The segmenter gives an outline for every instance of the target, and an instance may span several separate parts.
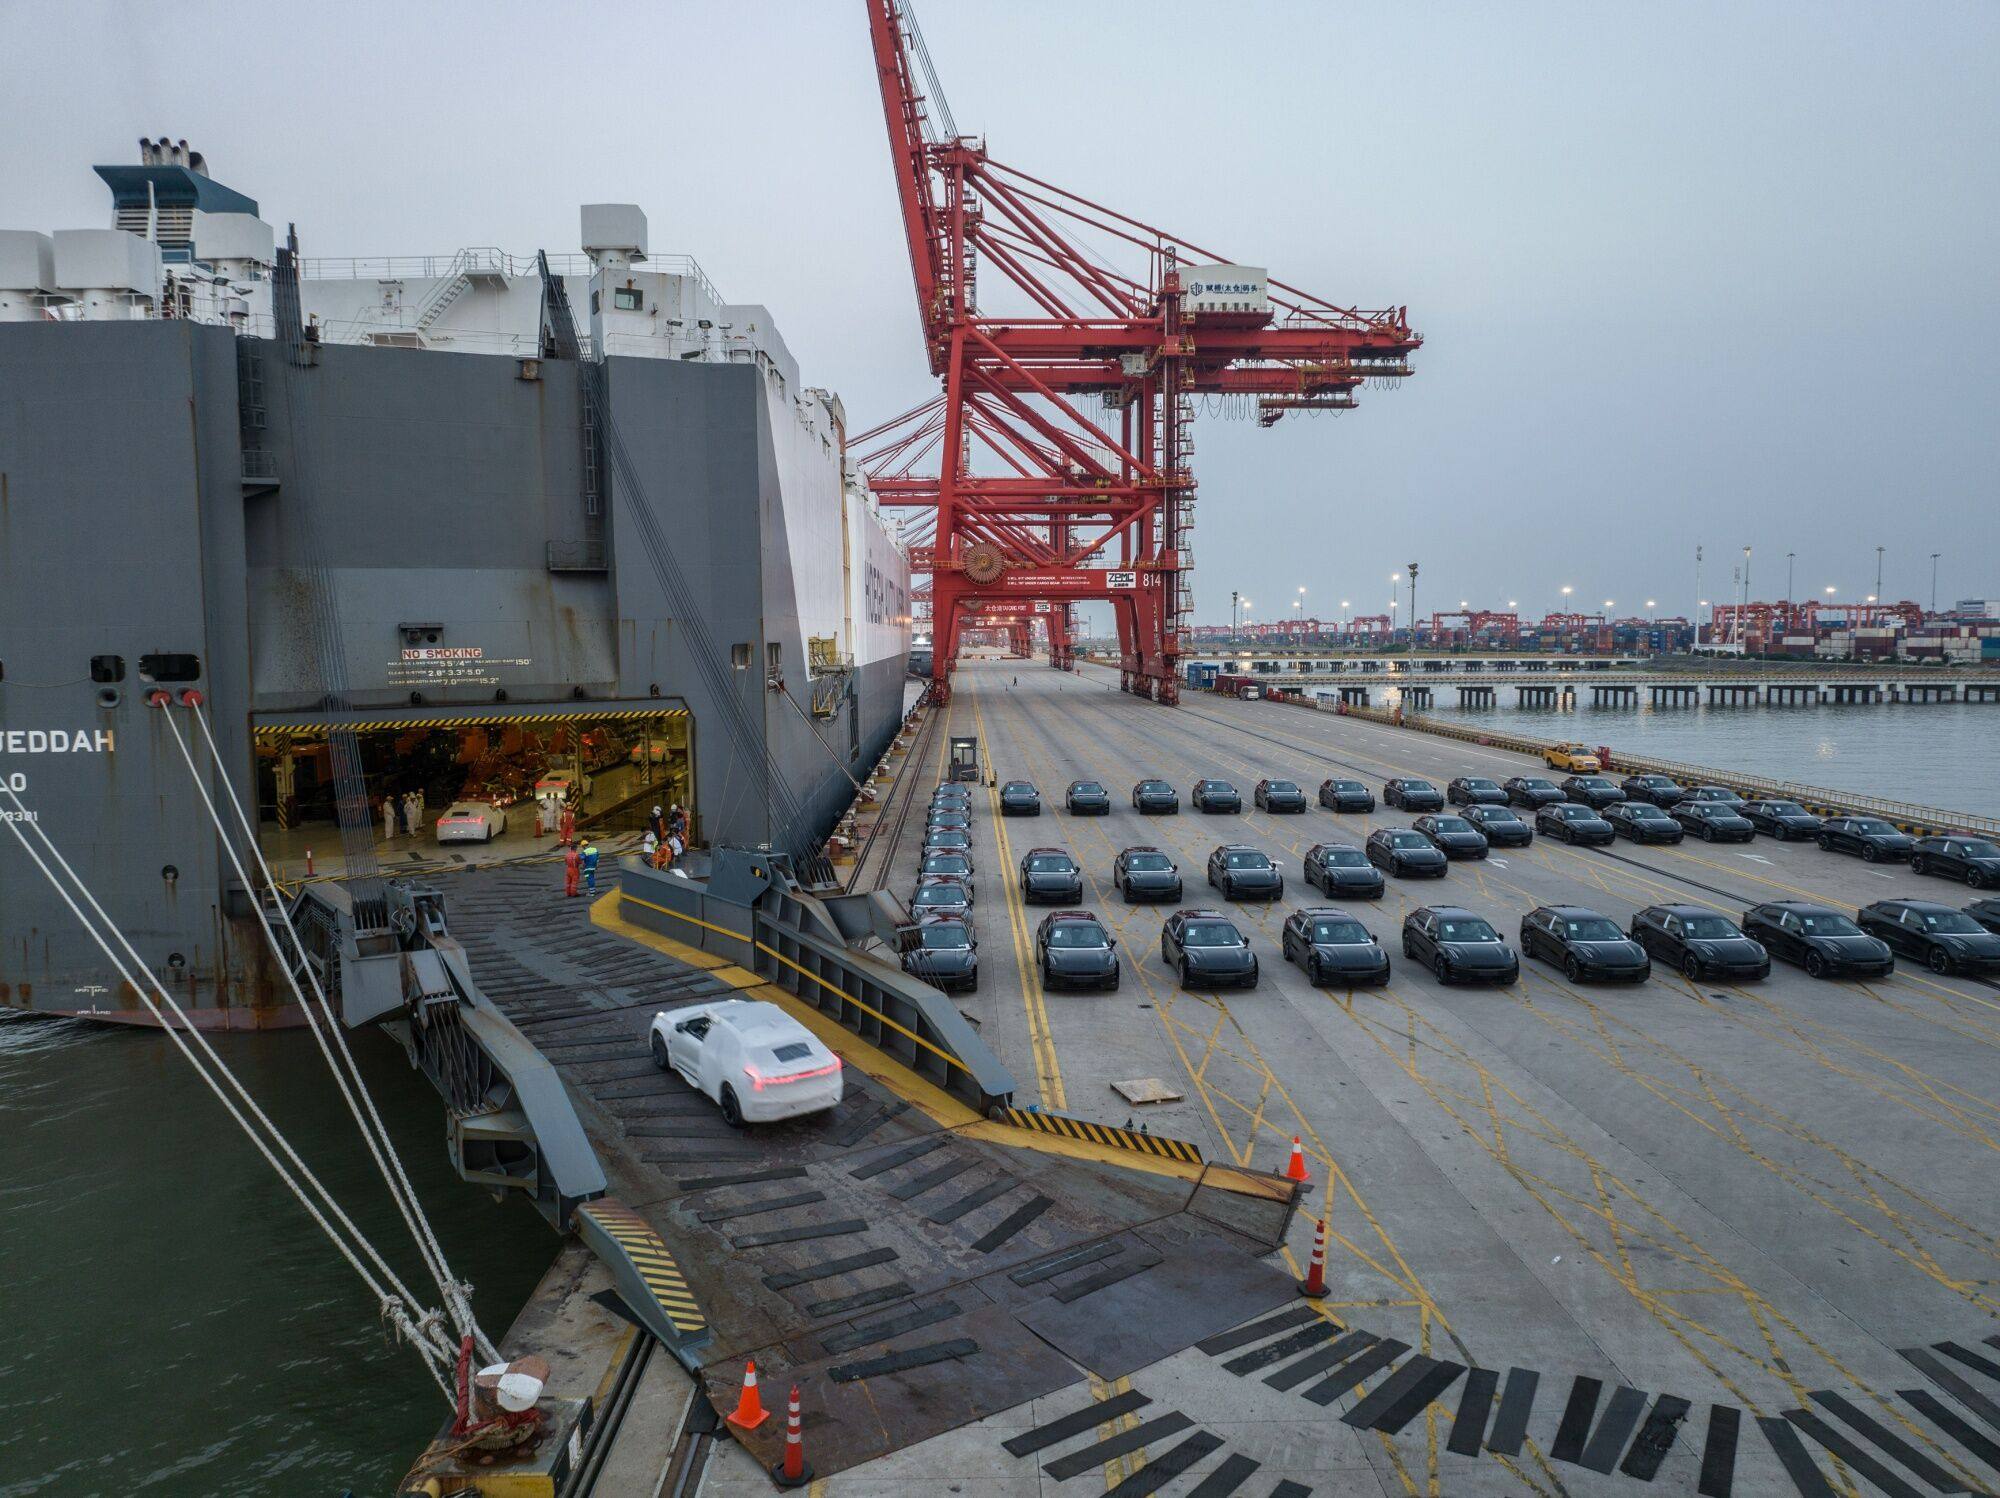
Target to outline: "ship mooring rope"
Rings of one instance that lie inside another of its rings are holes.
[[[161,985],[127,938],[12,789],[0,781],[16,812],[5,824],[82,927],[263,1158],[375,1297],[379,1315],[422,1356],[428,1372],[448,1400],[455,1398],[443,1372],[456,1356],[438,1311],[423,1308],[262,1109],[169,992]],[[21,829],[28,826],[104,925],[101,931]],[[105,939],[107,930],[130,957],[130,964]],[[159,1003],[135,974],[135,968],[158,994]],[[178,1030],[161,1011],[161,1001],[179,1024]],[[313,1193],[327,1206],[325,1211],[313,1200]]]
[[[187,708],[199,726],[221,782],[286,931],[299,957],[296,964],[287,958],[233,841],[201,776],[168,701],[157,702],[238,879],[252,895],[260,928],[302,1011],[323,1056],[451,1316],[458,1336],[472,1336],[487,1362],[499,1361],[497,1349],[479,1326],[469,1303],[470,1285],[454,1279],[441,1248],[345,1039],[344,1027],[331,1006],[272,876],[230,777],[222,771],[220,756],[204,713],[192,703]],[[331,1046],[301,987],[297,974],[302,968],[333,1039]]]

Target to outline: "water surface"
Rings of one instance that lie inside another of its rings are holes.
[[[1649,756],[1989,816],[2000,816],[2000,703],[1755,706],[1597,706],[1585,699],[1572,709],[1505,706],[1458,709],[1455,690],[1437,689],[1428,714],[1452,722],[1548,738],[1575,738]]]
[[[381,1331],[370,1296],[162,1034],[63,1022],[0,1020],[0,1498],[118,1493],[160,1495],[389,1493],[448,1411],[415,1355]],[[472,1280],[480,1321],[497,1340],[557,1253],[555,1233],[522,1201],[499,1203],[457,1181],[446,1158],[442,1107],[434,1091],[386,1036],[352,1036],[363,1072],[458,1276]],[[297,1031],[214,1037],[215,1046],[414,1292],[432,1287],[309,1034]]]

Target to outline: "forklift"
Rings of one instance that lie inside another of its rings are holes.
[[[953,782],[970,782],[976,784],[981,782],[978,740],[976,736],[954,736],[949,740],[948,779]]]

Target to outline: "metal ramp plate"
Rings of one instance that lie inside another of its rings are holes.
[[[1209,1162],[1183,1142],[1045,1113],[1007,1128],[970,1114],[950,1127],[924,1108],[921,1082],[906,1093],[850,1063],[843,1100],[829,1116],[733,1129],[708,1100],[650,1060],[646,1031],[654,1015],[731,991],[671,956],[598,927],[544,875],[495,873],[453,926],[516,964],[525,1031],[560,1074],[585,1122],[618,1202],[596,1201],[576,1213],[581,1230],[614,1271],[621,1292],[726,1410],[734,1405],[747,1358],[755,1357],[770,1408],[794,1380],[803,1385],[814,1464],[825,1477],[1099,1373],[1183,1348],[1229,1324],[1297,1301],[1291,1277],[1265,1261],[1296,1201],[1290,1182]],[[758,1456],[776,1461],[784,1423],[773,1419],[743,1439]],[[577,1004],[579,979],[594,985],[596,1003]]]
[[[710,1340],[707,1322],[671,1251],[650,1224],[623,1203],[607,1197],[579,1206],[574,1218],[579,1234],[606,1265],[621,1296],[641,1322],[691,1370],[699,1366],[698,1350]]]

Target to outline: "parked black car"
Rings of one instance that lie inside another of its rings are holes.
[[[2000,971],[2000,936],[1987,930],[1969,914],[1937,901],[1892,899],[1873,903],[1860,910],[1858,923],[1864,931],[1884,942],[1892,951],[1917,958],[1938,974],[1983,974]]]
[[[1157,779],[1145,779],[1135,783],[1132,792],[1132,807],[1143,814],[1177,814],[1180,808],[1180,800],[1177,790],[1166,781]]]
[[[1464,817],[1455,814],[1437,813],[1418,817],[1413,824],[1414,828],[1428,838],[1450,859],[1483,859],[1488,856],[1489,842],[1482,832]]]
[[[962,918],[944,917],[924,921],[919,927],[914,945],[901,956],[902,969],[944,991],[975,991],[978,983],[977,939],[970,922]]]
[[[1233,784],[1222,780],[1205,778],[1195,781],[1190,799],[1195,810],[1206,813],[1211,812],[1236,813],[1242,810],[1240,794]]]
[[[1115,939],[1090,911],[1068,910],[1050,913],[1038,926],[1035,939],[1036,957],[1044,988],[1068,985],[1090,985],[1109,991],[1117,991],[1121,977]]]
[[[1685,796],[1685,789],[1669,776],[1653,773],[1641,773],[1626,777],[1620,785],[1629,800],[1643,800],[1662,808],[1670,808]]]
[[[1519,934],[1522,954],[1560,966],[1571,983],[1593,978],[1644,981],[1650,977],[1650,960],[1646,948],[1619,928],[1614,921],[1587,907],[1565,905],[1539,907],[1521,920]]]
[[[1321,782],[1318,792],[1319,805],[1338,812],[1351,813],[1372,813],[1377,805],[1374,793],[1360,780],[1329,778]]]
[[[1168,853],[1156,847],[1137,846],[1124,849],[1115,857],[1112,872],[1113,881],[1128,903],[1144,900],[1163,899],[1180,900],[1183,896],[1182,874]]]
[[[1782,841],[1794,838],[1815,839],[1823,827],[1823,820],[1794,801],[1779,799],[1750,800],[1737,809],[1738,814],[1750,822],[1756,831]]]
[[[1532,825],[1507,805],[1475,804],[1464,808],[1463,817],[1484,835],[1491,847],[1524,847],[1533,843],[1534,831]]]
[[[1220,890],[1225,899],[1250,898],[1278,899],[1283,897],[1284,879],[1282,871],[1263,851],[1244,845],[1220,845],[1212,851],[1207,862],[1207,882]]]
[[[1303,813],[1308,805],[1305,794],[1297,784],[1287,780],[1260,779],[1253,789],[1253,804],[1268,813],[1277,814]]]
[[[2000,933],[2000,899],[1988,898],[1974,901],[1965,907],[1965,913],[1970,916],[1987,930]]]
[[[1566,777],[1561,786],[1567,801],[1585,805],[1600,811],[1607,807],[1626,800],[1626,793],[1607,776],[1591,774],[1579,774]]]
[[[1559,802],[1541,807],[1536,813],[1535,826],[1537,831],[1551,835],[1571,844],[1610,844],[1616,836],[1613,826],[1589,807],[1573,803]]]
[[[1205,909],[1186,909],[1173,913],[1161,927],[1161,958],[1176,972],[1180,987],[1232,984],[1255,988],[1259,975],[1258,960],[1246,937],[1224,913]]]
[[[1370,863],[1364,849],[1345,844],[1322,843],[1309,847],[1302,861],[1303,876],[1308,886],[1319,888],[1330,896],[1378,898],[1385,892],[1386,882],[1382,873]]]
[[[1428,966],[1442,985],[1461,981],[1491,981],[1505,986],[1519,978],[1519,958],[1487,920],[1459,906],[1421,907],[1405,917],[1402,930],[1403,956]]]
[[[1561,787],[1553,781],[1541,776],[1515,776],[1503,783],[1511,804],[1533,810],[1564,801],[1565,797]]]
[[[1041,812],[1041,802],[1038,791],[1032,782],[1018,780],[1006,782],[1000,789],[999,799],[1002,816],[1039,816]]]
[[[1728,802],[1689,799],[1676,804],[1668,814],[1686,830],[1708,842],[1750,842],[1755,836],[1755,826]]]
[[[1065,792],[1066,808],[1071,815],[1108,815],[1112,806],[1107,789],[1099,782],[1088,780],[1077,780],[1070,783]]]
[[[1334,907],[1307,907],[1290,914],[1282,928],[1282,942],[1285,958],[1298,964],[1315,986],[1331,981],[1353,985],[1388,983],[1391,975],[1390,959],[1371,932],[1350,913]]]
[[[1684,838],[1684,830],[1674,817],[1653,803],[1629,800],[1605,808],[1602,815],[1613,827],[1615,833],[1637,843],[1679,844]]]
[[[969,811],[971,806],[971,793],[962,787],[949,789],[941,788],[932,795],[929,805],[933,811],[948,808]]]
[[[1443,796],[1430,782],[1421,779],[1398,776],[1385,782],[1382,795],[1383,805],[1414,812],[1442,811],[1446,803]]]
[[[1369,835],[1365,847],[1370,863],[1397,877],[1444,877],[1449,863],[1445,854],[1422,834],[1412,829],[1379,829]]]
[[[1893,952],[1881,939],[1867,935],[1849,916],[1825,906],[1788,901],[1757,905],[1746,911],[1742,924],[1746,934],[1763,945],[1772,956],[1800,966],[1814,978],[1845,976],[1882,977],[1894,970]]]
[[[931,827],[947,827],[964,829],[970,826],[970,814],[968,810],[947,805],[942,807],[934,806],[928,812],[927,825]]]
[[[921,878],[912,895],[910,906],[911,914],[919,919],[934,915],[966,916],[972,903],[970,891],[956,879],[943,876]]]
[[[1023,898],[1027,903],[1080,901],[1082,897],[1082,873],[1075,861],[1065,850],[1043,847],[1028,850],[1021,860],[1020,877]]]
[[[976,899],[976,889],[971,859],[966,852],[955,850],[941,850],[925,854],[918,870],[919,880],[936,875],[957,878],[967,889],[968,897]]]
[[[1729,787],[1710,784],[1701,784],[1688,789],[1683,796],[1684,800],[1721,802],[1733,806],[1741,806],[1747,799]]]
[[[922,847],[926,856],[935,851],[944,850],[964,851],[969,848],[969,831],[965,829],[943,828],[927,829]]]
[[[1657,905],[1640,910],[1632,919],[1629,934],[1656,960],[1673,967],[1691,979],[1722,978],[1757,980],[1769,976],[1771,958],[1763,946],[1743,933],[1732,919],[1697,905]]]
[[[1912,872],[1960,879],[1974,890],[2000,887],[2000,846],[1988,839],[1955,835],[1922,837],[1913,844],[1911,862]]]
[[[1903,861],[1911,858],[1916,840],[1882,818],[1867,816],[1834,816],[1826,819],[1817,839],[1818,845],[1825,850],[1857,854],[1866,862]]]
[[[1489,778],[1477,777],[1459,777],[1450,781],[1446,789],[1446,798],[1450,804],[1464,806],[1483,805],[1507,805],[1509,795],[1499,783]]]

